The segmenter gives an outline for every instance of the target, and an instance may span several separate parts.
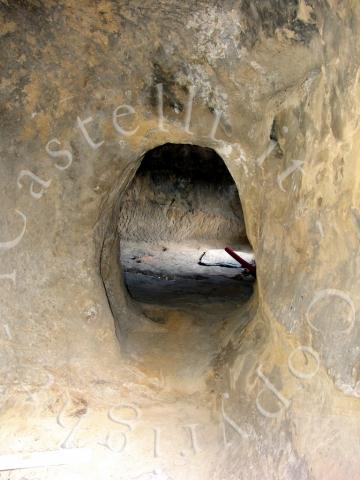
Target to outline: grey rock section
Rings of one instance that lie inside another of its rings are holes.
[[[132,298],[142,302],[163,305],[176,305],[183,307],[190,302],[196,308],[201,310],[201,305],[211,303],[239,305],[248,301],[253,292],[253,279],[244,273],[241,268],[229,268],[225,265],[217,265],[207,266],[198,261],[202,246],[191,243],[163,243],[159,245],[142,242],[127,242],[121,241],[120,259],[124,272],[125,283]]]
[[[210,266],[217,266],[231,268],[235,268],[244,270],[238,262],[230,256],[223,250],[214,249],[206,251],[202,254],[199,260],[199,265]],[[246,261],[250,263],[254,263],[254,254],[248,253],[241,251],[236,251],[237,254]]]

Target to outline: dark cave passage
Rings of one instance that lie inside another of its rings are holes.
[[[129,294],[135,301],[161,305],[222,303],[229,302],[237,304],[245,302],[252,294],[254,278],[251,274],[225,252],[224,248],[229,245],[250,263],[254,261],[252,251],[246,235],[243,213],[236,185],[221,157],[213,149],[185,144],[165,144],[146,153],[136,174],[124,195],[118,223],[120,238],[120,260]]]

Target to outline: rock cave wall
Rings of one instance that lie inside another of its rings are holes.
[[[1,339],[2,398],[0,443],[3,454],[75,448],[85,445],[92,450],[91,464],[28,469],[25,478],[102,478],[233,479],[355,479],[359,470],[359,388],[360,382],[358,305],[359,247],[359,6],[356,0],[227,1],[223,2],[121,1],[1,1],[0,25],[1,99],[0,137],[1,175],[2,334]],[[247,307],[221,316],[225,323],[212,334],[216,341],[211,357],[201,364],[201,382],[196,355],[179,377],[177,359],[163,361],[157,338],[170,338],[176,345],[196,339],[183,313],[173,311],[166,327],[151,322],[129,302],[117,262],[118,237],[117,220],[123,197],[145,152],[168,142],[192,144],[214,149],[223,158],[238,187],[247,233],[257,260],[257,288]],[[155,351],[166,372],[151,362]],[[16,479],[22,473],[14,469],[7,478]]]
[[[124,193],[121,204],[118,228],[122,241],[142,242],[179,241],[184,242],[193,240],[218,241],[222,245],[227,242],[245,243],[247,240],[242,210],[236,186],[222,159],[212,150],[189,145],[164,145],[146,154],[131,184]]]

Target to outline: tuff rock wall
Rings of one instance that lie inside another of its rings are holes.
[[[1,416],[0,447],[2,455],[84,447],[91,450],[91,461],[70,466],[47,466],[1,474],[3,478],[246,479],[356,479],[360,465],[360,396],[358,258],[360,218],[359,191],[359,6],[357,0],[265,0],[176,2],[170,1],[1,1],[0,25],[1,101],[0,133],[1,181]],[[116,227],[123,194],[132,179],[145,152],[166,142],[189,143],[214,148],[225,162],[239,189],[248,237],[255,252],[258,273],[256,292],[248,306],[221,318],[222,327],[214,332],[215,349],[198,374],[197,357],[190,357],[179,378],[177,358],[168,357],[162,369],[152,368],[152,356],[162,354],[157,342],[197,341],[181,313],[173,311],[168,326],[155,325],[139,313],[126,296],[116,258],[118,235]]]
[[[149,152],[144,157],[134,178],[122,196],[118,228],[121,241],[144,242],[189,242],[193,241],[214,242],[218,241],[223,248],[225,242],[238,244],[247,242],[243,214],[237,188],[223,160],[212,150],[186,145],[177,145],[169,144]]]

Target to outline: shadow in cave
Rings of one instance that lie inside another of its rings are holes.
[[[252,294],[254,277],[223,250],[229,244],[249,262],[253,262],[252,250],[246,235],[243,213],[236,185],[223,160],[213,149],[185,144],[164,144],[146,153],[136,174],[123,196],[118,225],[120,236],[120,260],[129,294],[136,301],[146,304],[169,305],[212,305],[216,303],[240,304],[246,302]]]

